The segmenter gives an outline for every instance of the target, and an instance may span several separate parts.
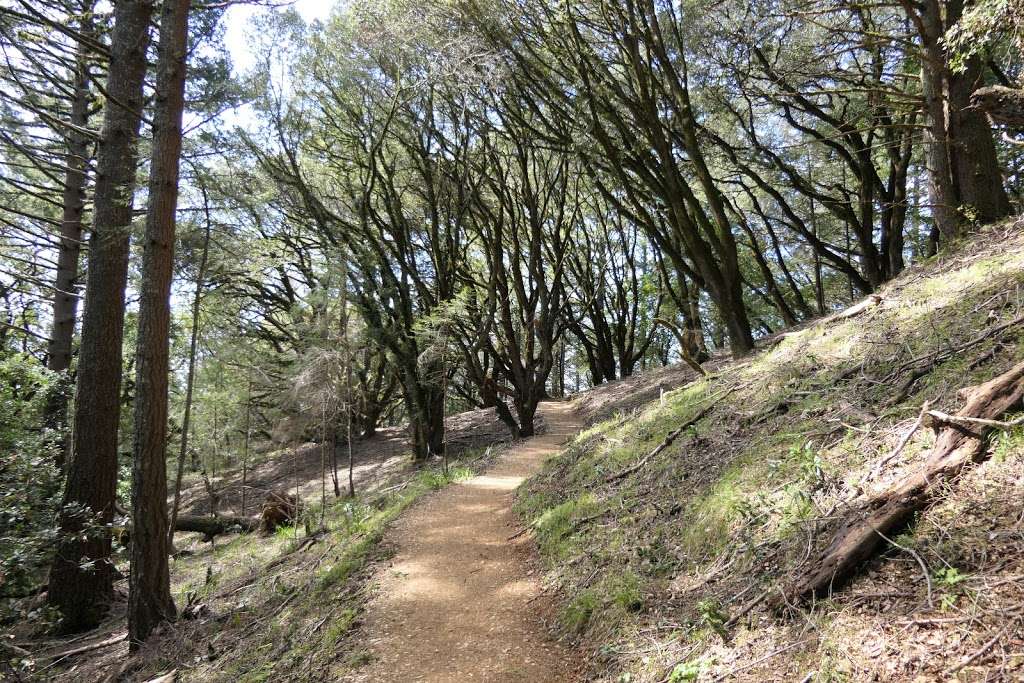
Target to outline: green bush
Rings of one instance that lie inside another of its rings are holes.
[[[55,388],[54,376],[32,358],[19,354],[12,354],[0,359],[0,622],[16,617],[15,600],[27,595],[42,583],[56,533],[56,512],[59,504],[60,473],[55,465],[55,445],[58,435],[41,427],[43,410],[50,391]]]

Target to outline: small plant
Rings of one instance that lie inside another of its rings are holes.
[[[700,601],[696,605],[701,624],[713,631],[721,637],[724,642],[728,642],[728,632],[725,627],[728,620],[727,614],[722,611],[721,605],[717,600],[711,599],[705,599]]]
[[[682,683],[686,681],[696,681],[707,666],[708,662],[704,657],[699,659],[691,660],[677,664],[672,670],[668,678],[668,683]]]
[[[944,593],[940,601],[940,610],[946,612],[952,609],[955,605],[961,591],[960,586],[966,579],[968,575],[961,573],[956,567],[943,567],[936,572],[934,579],[938,587],[944,589]]]
[[[580,593],[568,604],[563,613],[563,623],[568,630],[577,633],[583,633],[587,627],[593,615],[599,604],[599,600],[593,591],[588,590]]]
[[[952,588],[963,582],[968,577],[954,567],[944,567],[937,571],[935,577],[936,583],[941,586],[948,588]]]
[[[633,573],[628,572],[610,582],[610,596],[613,603],[628,612],[636,612],[643,608],[644,599],[639,580]]]

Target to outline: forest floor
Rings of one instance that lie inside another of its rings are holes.
[[[154,637],[137,657],[126,657],[123,593],[103,628],[73,640],[51,640],[41,633],[21,632],[15,644],[28,654],[23,680],[166,681],[506,681],[636,683],[699,681],[959,681],[1024,681],[1024,425],[996,431],[978,462],[944,483],[931,500],[844,584],[812,601],[788,602],[783,589],[826,549],[849,516],[918,470],[937,444],[934,430],[919,427],[923,404],[953,414],[964,404],[963,389],[989,381],[1024,361],[1024,223],[1009,223],[987,229],[960,249],[918,265],[852,308],[760,341],[758,353],[736,361],[717,355],[700,378],[681,366],[653,370],[582,393],[569,402],[544,404],[542,436],[511,444],[490,410],[451,417],[452,463],[448,474],[436,462],[412,468],[401,432],[388,430],[355,446],[357,499],[333,499],[320,508],[322,455],[315,444],[269,455],[250,472],[249,486],[299,488],[308,503],[305,524],[269,536],[233,535],[210,544],[182,533],[171,586],[184,617]],[[237,471],[216,478],[226,508],[239,495]],[[192,481],[186,511],[203,512],[203,482]],[[560,443],[581,424],[587,426],[560,450]]]
[[[329,454],[318,443],[308,442],[284,449],[270,450],[265,444],[259,453],[254,453],[244,478],[245,511],[242,510],[243,473],[239,466],[211,474],[210,483],[218,499],[217,514],[233,516],[259,513],[259,506],[269,492],[286,490],[295,493],[304,501],[320,499],[323,469],[326,465],[328,496],[333,492]],[[371,437],[355,437],[352,443],[353,479],[356,491],[364,492],[386,487],[408,469],[410,445],[407,431],[404,426],[380,427]],[[500,421],[493,408],[472,410],[450,416],[446,421],[447,442],[450,456],[457,459],[467,452],[509,441],[508,427]],[[211,507],[209,494],[200,472],[186,472],[181,497],[181,514],[208,515]],[[348,477],[348,453],[345,443],[339,443],[337,458],[339,485],[342,494],[347,493]]]
[[[20,669],[10,672],[11,680],[105,681],[149,681],[170,674],[168,681],[301,681],[313,676],[336,681],[370,664],[379,655],[363,646],[362,621],[377,578],[394,550],[390,528],[411,507],[410,515],[448,486],[490,469],[510,447],[509,432],[490,408],[453,415],[446,422],[451,463],[447,474],[438,460],[419,466],[412,464],[406,430],[396,427],[379,430],[375,436],[353,441],[355,498],[334,498],[327,475],[325,506],[321,506],[323,455],[319,446],[312,443],[253,456],[247,476],[247,513],[254,515],[266,491],[298,489],[304,503],[301,524],[269,534],[228,534],[206,543],[200,534],[178,533],[174,542],[179,553],[171,563],[172,592],[182,617],[174,625],[157,633],[137,657],[128,658],[125,637],[126,578],[115,584],[115,598],[109,617],[98,629],[70,638],[54,638],[46,633],[45,618],[17,625],[12,645],[24,654]],[[211,477],[220,514],[241,514],[241,471],[235,467]],[[182,510],[187,514],[208,514],[211,501],[200,476],[192,472],[184,490]],[[527,467],[542,451],[526,447],[522,463],[497,476],[515,476],[516,467]],[[511,505],[510,493],[493,491],[504,499],[492,501],[495,510]],[[347,484],[347,452],[339,463],[343,494]],[[537,423],[542,433],[546,430],[546,406]],[[518,552],[508,560],[526,563],[526,555]],[[564,436],[536,436],[537,444]],[[117,556],[119,568],[126,569],[122,550]],[[522,629],[533,628],[533,622],[523,622]],[[555,415],[565,412],[556,404]]]

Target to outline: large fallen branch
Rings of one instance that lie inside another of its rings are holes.
[[[893,535],[971,463],[980,462],[987,458],[988,436],[994,428],[1015,424],[998,422],[1003,416],[1020,409],[1024,390],[1024,362],[985,384],[966,389],[967,404],[956,415],[948,416],[931,410],[929,414],[940,429],[936,442],[923,465],[894,487],[852,512],[843,523],[830,544],[783,592],[785,599],[794,602],[813,597],[825,597],[852,576],[860,564],[874,555],[885,543],[885,536]]]

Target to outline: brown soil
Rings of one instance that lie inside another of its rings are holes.
[[[404,515],[396,524],[390,539],[397,550],[392,562],[376,574],[377,591],[367,608],[365,633],[374,653],[373,661],[350,681],[509,681],[550,682],[571,680],[572,668],[568,650],[551,637],[543,619],[549,607],[539,580],[540,572],[532,566],[530,542],[526,534],[516,536],[518,524],[512,513],[514,490],[577,430],[580,422],[567,403],[548,403],[540,407],[548,427],[546,433],[512,446],[486,473],[445,489]]]

